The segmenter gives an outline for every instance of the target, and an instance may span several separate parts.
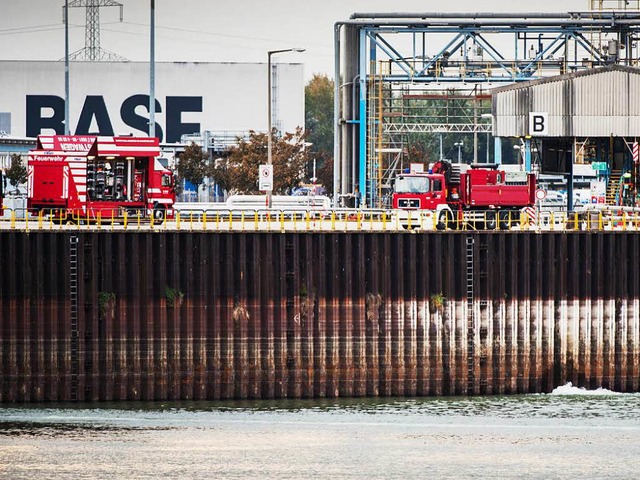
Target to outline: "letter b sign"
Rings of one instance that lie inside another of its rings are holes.
[[[548,134],[548,112],[529,112],[529,136],[543,136]]]

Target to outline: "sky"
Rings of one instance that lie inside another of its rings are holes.
[[[278,61],[303,63],[307,80],[315,73],[333,77],[333,29],[335,22],[345,20],[354,12],[558,12],[589,10],[590,0],[485,0],[481,2],[469,0],[450,0],[446,2],[425,0],[268,0],[156,0],[156,61],[215,62],[265,62],[269,50],[294,47],[307,49],[304,53],[279,54]],[[64,25],[62,21],[63,0],[0,0],[0,60],[58,60],[64,57]],[[147,61],[149,57],[149,0],[119,0],[124,5],[123,22],[119,22],[119,7],[100,8],[101,47],[133,61]],[[70,8],[70,53],[84,47],[85,8]]]

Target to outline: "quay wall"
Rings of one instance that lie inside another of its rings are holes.
[[[286,398],[506,394],[546,392],[569,381],[578,386],[638,392],[640,379],[640,234],[633,232],[567,232],[292,233],[118,232],[32,232],[4,231],[0,233],[0,402]]]

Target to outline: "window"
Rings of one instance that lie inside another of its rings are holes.
[[[171,175],[162,174],[162,186],[165,187],[169,187],[172,185],[171,176]]]
[[[425,176],[399,176],[396,181],[396,193],[426,193],[430,191],[430,179]]]

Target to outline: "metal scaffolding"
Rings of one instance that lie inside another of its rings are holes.
[[[334,157],[335,162],[334,191],[337,197],[352,192],[358,186],[369,206],[384,206],[385,189],[406,158],[408,137],[412,134],[459,136],[461,144],[463,135],[473,135],[473,162],[478,161],[478,133],[490,132],[489,107],[486,90],[498,85],[520,82],[614,64],[637,66],[639,54],[640,11],[627,10],[639,2],[628,2],[624,10],[607,10],[618,6],[604,0],[591,3],[593,12],[545,13],[354,13],[349,20],[335,25],[335,96],[336,100]],[[466,114],[456,118],[426,105],[450,103],[458,97],[467,98]]]

